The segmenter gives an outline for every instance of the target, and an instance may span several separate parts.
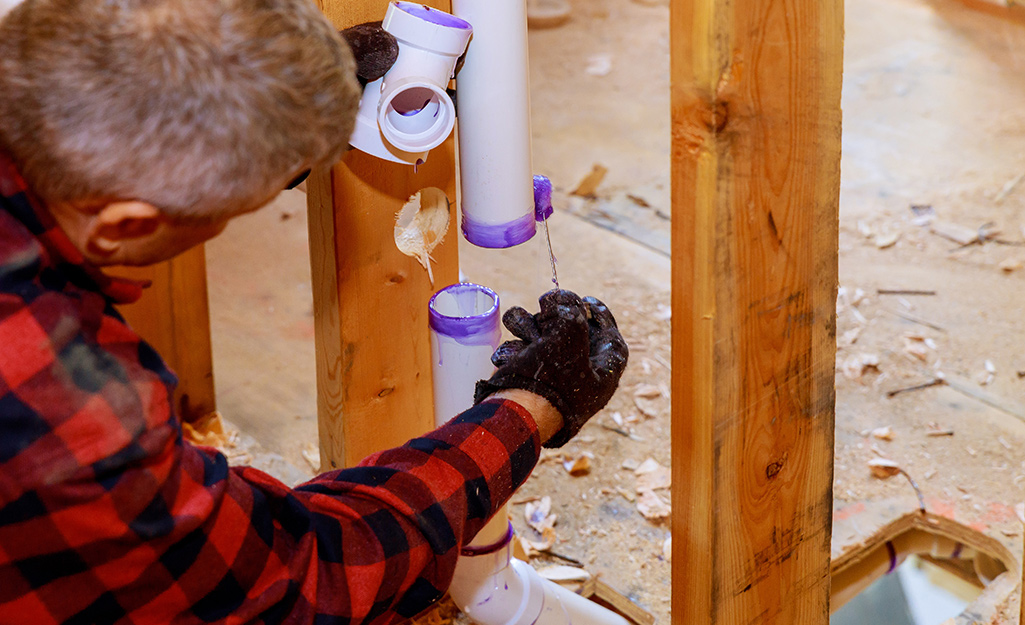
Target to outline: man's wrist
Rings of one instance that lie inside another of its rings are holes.
[[[563,427],[563,417],[554,406],[545,398],[532,392],[516,388],[501,390],[489,396],[489,398],[507,399],[518,404],[528,411],[537,425],[542,444],[546,441]]]

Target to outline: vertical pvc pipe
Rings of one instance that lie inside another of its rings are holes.
[[[490,359],[501,339],[501,333],[498,295],[486,287],[469,283],[460,283],[441,289],[431,299],[429,305],[429,319],[433,365],[433,380],[435,420],[439,426],[473,405],[474,388],[477,380],[490,377],[495,369]]]
[[[469,242],[484,248],[507,248],[530,240],[535,232],[531,154],[526,6],[524,0],[453,0],[453,13],[471,24],[475,33],[468,47],[464,64],[457,74],[457,97],[462,223],[462,231]]]
[[[439,426],[473,405],[474,391],[476,380],[489,378],[495,369],[490,359],[501,340],[501,333],[498,295],[486,287],[470,283],[460,283],[441,289],[431,299],[429,305],[435,420]],[[508,509],[504,506],[468,545],[473,546],[492,545],[504,539],[508,531]]]

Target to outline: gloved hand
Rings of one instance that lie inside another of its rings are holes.
[[[516,388],[530,391],[547,399],[563,416],[563,427],[543,445],[550,448],[561,447],[578,432],[590,417],[607,404],[616,389],[628,359],[628,348],[618,329],[613,315],[603,303],[592,297],[581,298],[569,290],[553,290],[540,297],[540,312],[533,316],[521,307],[510,308],[503,316],[503,323],[518,339],[502,343],[491,358],[498,369],[490,379],[478,381],[475,391],[475,403],[479,403],[498,390]]]
[[[357,79],[364,88],[368,83],[382,77],[394,64],[398,55],[398,45],[394,36],[384,30],[381,21],[359,24],[343,30],[341,34],[350,47],[357,65]]]

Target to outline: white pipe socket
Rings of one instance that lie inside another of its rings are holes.
[[[455,106],[446,91],[458,58],[463,54],[472,33],[470,24],[445,12],[415,3],[402,1],[389,4],[382,27],[397,39],[399,52],[396,62],[382,78],[368,84],[364,90],[350,144],[359,150],[389,161],[414,165],[426,161],[428,151],[443,143],[452,132],[455,122]]]
[[[540,576],[529,564],[511,557],[511,543],[507,542],[501,549],[484,555],[460,556],[449,592],[458,607],[471,619],[477,623],[486,625],[630,625],[625,618]]]
[[[529,94],[526,6],[524,0],[452,0],[453,13],[473,25],[474,35],[457,78],[456,96],[459,109],[459,146],[462,231],[469,242],[484,248],[506,248],[526,242],[535,235]]]
[[[490,377],[495,368],[490,359],[501,340],[501,333],[498,295],[489,288],[470,283],[460,283],[445,288],[437,292],[429,302],[429,319],[432,362],[435,420],[439,426],[473,405],[476,380]]]

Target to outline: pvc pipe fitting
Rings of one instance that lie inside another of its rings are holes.
[[[449,593],[460,609],[474,621],[483,625],[628,625],[628,621],[619,615],[542,577],[528,564],[511,557],[511,544],[508,538],[502,548],[487,554],[469,557],[464,555],[458,561]]]
[[[501,334],[498,294],[486,287],[470,283],[459,283],[441,289],[431,298],[428,308],[432,361],[435,419],[437,425],[441,425],[459,413],[473,405],[474,389],[477,380],[489,377],[495,369],[490,359],[500,342]]]
[[[524,0],[453,0],[453,14],[473,24],[474,36],[457,77],[456,95],[459,112],[459,145],[462,230],[466,240],[478,246],[488,248],[505,248],[520,244],[532,238],[535,233],[532,168],[531,160],[526,8]]]
[[[390,3],[382,24],[384,30],[396,37],[399,51],[396,62],[382,78],[367,85],[364,90],[350,144],[360,150],[389,161],[410,164],[424,162],[430,149],[438,146],[450,135],[455,123],[455,107],[447,93],[447,86],[453,75],[455,64],[466,48],[473,30],[469,23],[445,12],[415,3],[398,1]]]

